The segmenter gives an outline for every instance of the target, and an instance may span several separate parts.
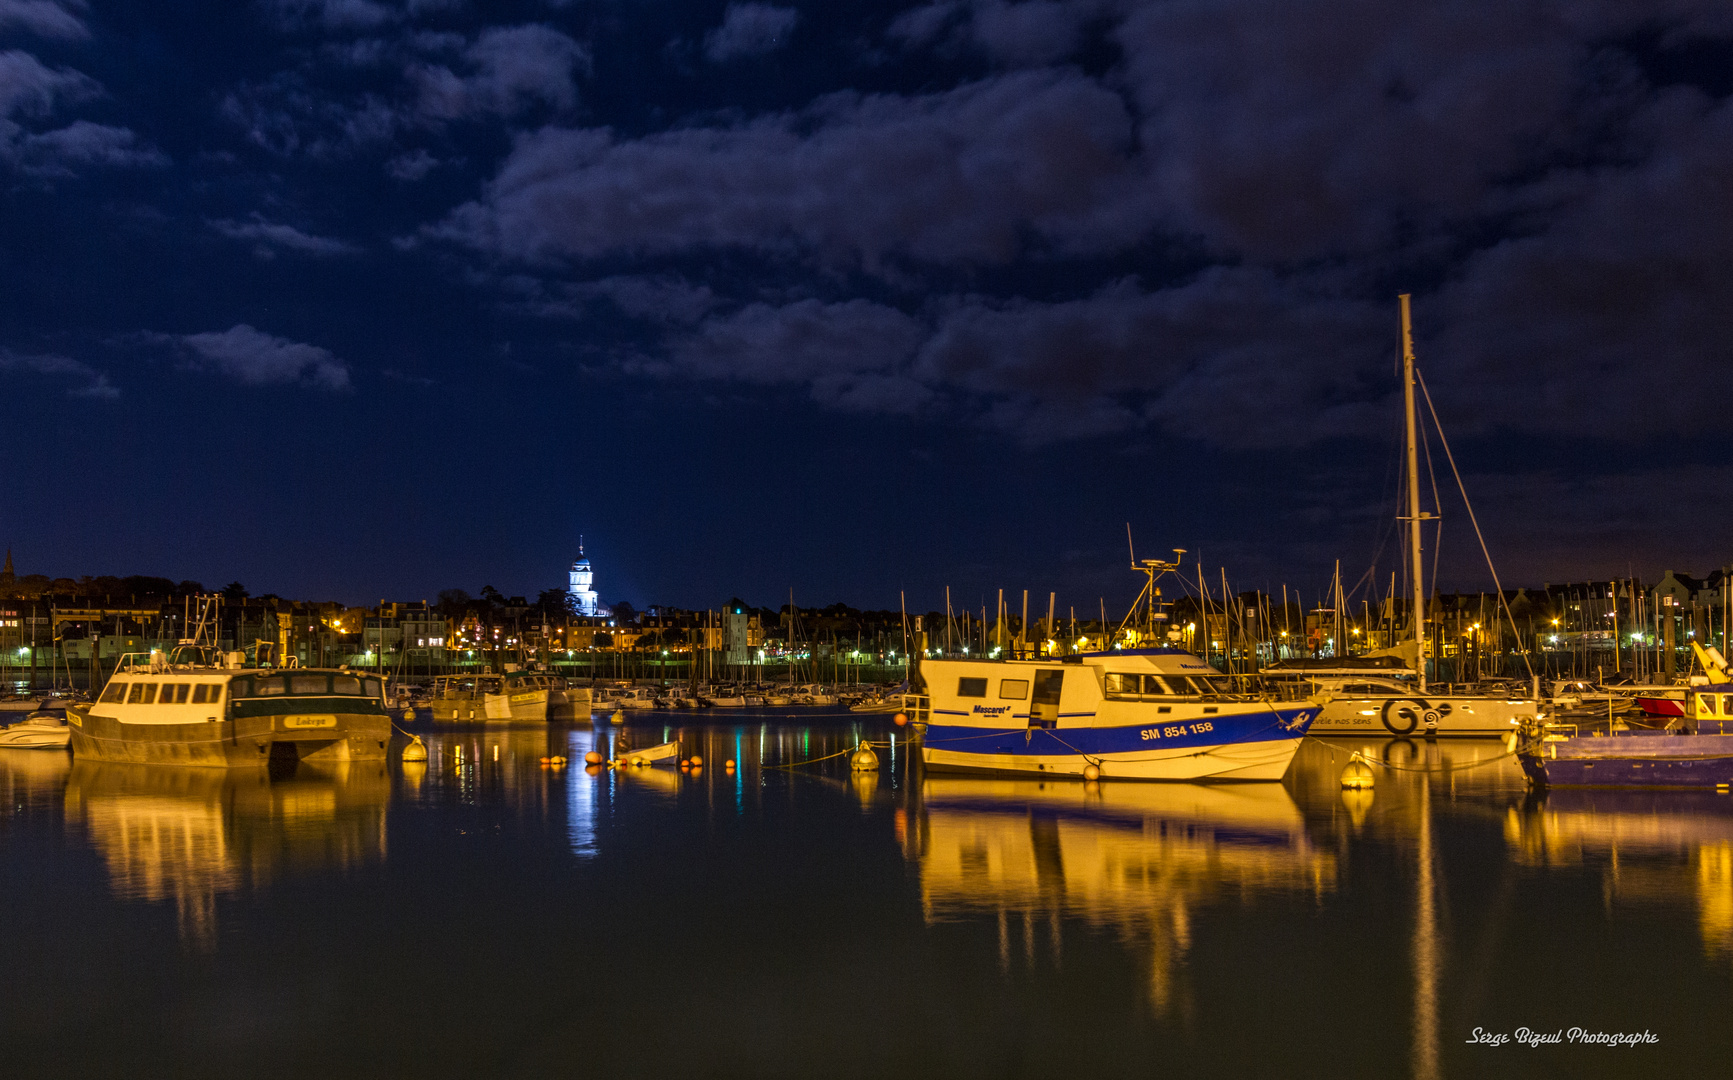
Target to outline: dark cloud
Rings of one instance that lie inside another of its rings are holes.
[[[61,104],[81,102],[101,95],[101,85],[76,70],[48,68],[32,55],[18,50],[0,51],[0,123],[7,122],[13,115],[36,116],[45,115]]]
[[[799,12],[793,8],[756,3],[732,3],[726,10],[722,24],[705,36],[705,54],[711,61],[719,63],[774,51],[787,43],[799,19]]]
[[[662,335],[670,365],[705,378],[802,383],[823,400],[841,400],[823,379],[891,379],[899,392],[877,395],[889,412],[960,399],[974,418],[1030,436],[1065,438],[1148,427],[1231,446],[1296,445],[1355,434],[1387,405],[1395,291],[1415,290],[1427,363],[1452,423],[1545,430],[1608,422],[1656,370],[1682,381],[1733,346],[1716,312],[1733,284],[1716,256],[1733,236],[1726,103],[1648,81],[1636,37],[1675,41],[1732,33],[1724,7],[1682,0],[1638,12],[1620,5],[1477,2],[1396,7],[1358,0],[1299,6],[1264,0],[1194,5],[976,1],[916,7],[892,22],[889,34],[911,47],[966,44],[1007,65],[1037,65],[923,93],[823,95],[803,108],[624,137],[607,128],[549,127],[521,136],[484,193],[431,231],[545,273],[595,263],[749,253],[765,267],[824,269],[805,298],[708,297],[704,323]],[[957,289],[956,275],[1062,259],[1079,266],[1063,295]],[[1039,66],[1074,54],[1091,23],[1105,24],[1124,61],[1104,77]],[[1214,264],[1128,278],[1090,263],[1153,248],[1189,252]],[[1722,375],[1675,414],[1682,431],[1711,431]],[[840,345],[870,314],[881,337]],[[880,286],[851,296],[849,276],[864,271]]]
[[[14,118],[43,120],[62,107],[89,101],[103,95],[101,84],[73,69],[50,69],[29,53],[13,50],[0,53],[0,156],[25,173],[40,176],[72,176],[76,166],[142,167],[167,164],[166,155],[143,144],[129,128],[77,120],[61,128],[32,132]]]
[[[244,384],[261,386],[298,383],[328,390],[346,390],[350,385],[349,366],[324,348],[268,334],[246,324],[239,324],[225,331],[186,335],[173,339],[183,346],[194,366],[219,372]]]
[[[440,163],[424,149],[417,149],[411,152],[399,155],[389,160],[385,165],[387,173],[396,179],[407,182],[420,181]]]
[[[270,0],[269,6],[283,26],[290,28],[313,26],[336,31],[371,30],[396,21],[404,14],[403,9],[373,0]]]
[[[576,106],[578,98],[573,72],[589,70],[591,59],[587,49],[571,38],[544,25],[486,29],[463,53],[468,73],[461,75],[442,65],[428,65],[412,69],[411,76],[419,91],[419,111],[428,118],[449,119],[476,113],[514,114],[527,105],[540,102],[566,111]]]
[[[351,254],[360,249],[343,241],[309,234],[287,224],[269,222],[256,213],[250,221],[238,221],[227,219],[212,220],[208,224],[216,231],[229,238],[253,242],[256,254],[263,258],[272,258],[280,250],[319,256]]]
[[[79,15],[88,8],[82,0],[0,0],[0,29],[18,28],[47,38],[68,39],[83,39],[89,37],[89,29]]]
[[[1139,181],[1129,153],[1130,121],[1120,97],[1097,83],[1067,71],[1017,73],[925,96],[833,94],[798,113],[777,114],[729,127],[687,128],[621,141],[610,130],[550,127],[521,138],[481,200],[457,210],[437,232],[506,257],[533,260],[742,247],[835,265],[878,267],[899,257],[938,263],[1004,263],[1020,255],[1030,234],[1066,250],[1112,251],[1136,241],[1136,210],[1127,203]]]
[[[32,374],[68,380],[74,384],[68,393],[75,396],[103,399],[119,398],[119,391],[109,380],[105,374],[80,361],[56,354],[21,354],[0,346],[0,372]]]

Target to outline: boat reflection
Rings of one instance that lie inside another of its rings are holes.
[[[1733,799],[1710,792],[1666,791],[1562,790],[1534,796],[1507,812],[1504,834],[1517,863],[1550,868],[1598,867],[1609,914],[1641,913],[1644,909],[1694,907],[1706,955],[1733,961]]]
[[[34,812],[54,812],[72,762],[71,755],[64,750],[18,749],[0,749],[0,796],[15,817]]]
[[[74,761],[65,786],[65,814],[69,827],[81,828],[106,863],[113,892],[127,900],[173,901],[184,941],[206,947],[215,942],[217,898],[259,890],[279,875],[352,867],[382,860],[386,850],[386,805],[391,789],[384,762],[357,762],[317,769],[302,765],[289,777],[274,777],[262,769],[234,770],[169,767]]]
[[[999,920],[1001,964],[1009,967],[1013,930],[1021,922],[1024,954],[1033,962],[1038,923],[1045,918],[1056,959],[1062,944],[1061,921],[1068,918],[1117,935],[1129,946],[1147,956],[1150,1004],[1161,1013],[1188,997],[1176,976],[1189,948],[1193,914],[1205,906],[1231,902],[1248,904],[1270,895],[1324,895],[1336,888],[1336,857],[1308,841],[1302,816],[1286,790],[1275,783],[1224,786],[1048,783],[1038,781],[929,778],[921,787],[915,828],[906,836],[906,852],[919,863],[924,914],[929,922],[994,915]]]

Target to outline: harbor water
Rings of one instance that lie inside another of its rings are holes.
[[[1531,792],[1498,741],[1307,740],[1282,784],[1201,785],[1022,781],[921,773],[900,730],[883,717],[800,709],[693,714],[640,714],[623,725],[424,730],[428,762],[222,770],[79,763],[63,752],[0,751],[0,970],[7,975],[0,1038],[9,1077],[991,1077],[1306,1076],[1448,1077],[1718,1075],[1733,1044],[1733,796],[1709,793]],[[585,769],[583,757],[623,736],[639,749],[674,737],[702,768]],[[1377,762],[1371,791],[1343,791],[1338,778],[1354,749]],[[880,743],[878,771],[852,774],[846,752],[860,737]],[[1572,1040],[1571,1031],[1654,1037],[1631,1046]]]

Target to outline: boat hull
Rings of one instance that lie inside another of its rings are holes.
[[[1687,705],[1684,695],[1676,697],[1668,696],[1640,696],[1636,699],[1639,707],[1647,715],[1658,717],[1684,717],[1687,713]]]
[[[327,763],[385,759],[391,732],[389,717],[382,713],[289,713],[246,716],[211,722],[179,724],[130,724],[75,708],[67,713],[73,757],[99,761],[219,767],[263,766],[275,759]]]
[[[1524,773],[1537,787],[1558,788],[1585,787],[1679,789],[1727,788],[1733,785],[1733,735],[1687,735],[1587,736],[1545,741],[1518,754]]]
[[[1477,737],[1504,736],[1524,721],[1535,721],[1538,707],[1534,701],[1463,696],[1415,696],[1404,697],[1337,697],[1327,702],[1309,732],[1316,736],[1386,734],[1399,736],[1426,735]]]
[[[1280,781],[1318,711],[1317,706],[1210,717],[1208,732],[1192,732],[1193,724],[1178,723],[1091,727],[985,729],[970,725],[928,724],[921,747],[923,763],[929,771],[1017,775],[1082,776],[1086,768],[1095,764],[1104,779],[1190,782],[1209,781]]]

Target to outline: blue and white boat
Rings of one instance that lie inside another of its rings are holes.
[[[928,770],[1176,781],[1278,781],[1284,774],[1321,706],[1309,701],[1280,701],[1232,692],[1228,680],[1196,655],[1177,648],[1150,648],[1021,660],[934,659],[920,665],[928,693],[910,696],[918,725],[924,723],[922,758]]]

